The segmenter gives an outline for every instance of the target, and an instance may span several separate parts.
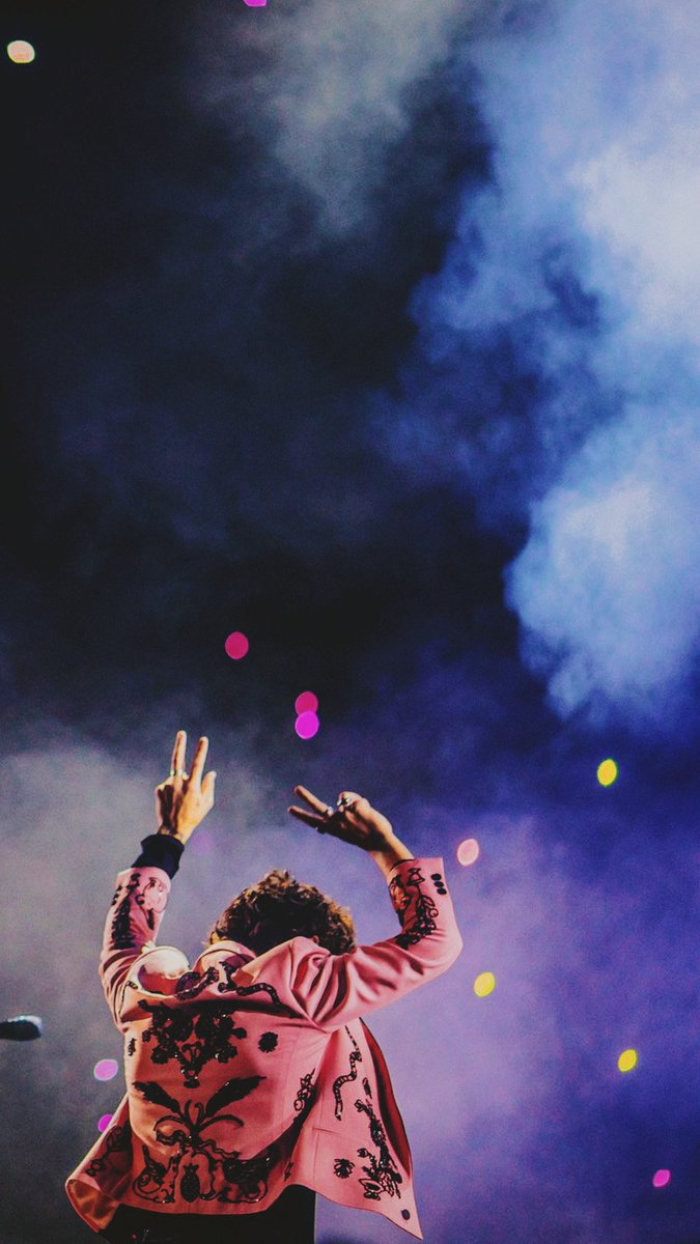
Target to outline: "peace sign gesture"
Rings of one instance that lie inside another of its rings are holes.
[[[216,773],[211,771],[202,779],[208,747],[208,738],[200,737],[195,753],[190,773],[186,772],[186,756],[187,738],[185,730],[176,734],[169,777],[155,788],[156,814],[159,823],[158,832],[168,834],[185,843],[213,806]]]

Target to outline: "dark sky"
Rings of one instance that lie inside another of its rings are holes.
[[[218,806],[187,852],[166,919],[166,938],[193,955],[231,890],[283,865],[350,903],[364,941],[392,934],[393,916],[369,861],[334,842],[319,845],[285,817],[292,784],[301,781],[330,800],[344,787],[365,791],[417,853],[444,856],[467,948],[445,979],[375,1018],[413,1146],[427,1244],[696,1244],[700,1239],[697,1006],[700,497],[697,23],[683,0],[624,0],[612,16],[602,0],[275,0],[251,9],[242,0],[27,3],[4,6],[1,76],[6,135],[3,222],[6,305],[0,623],[2,766],[3,1012],[41,1014],[43,1040],[4,1048],[1,1244],[89,1244],[61,1186],[122,1091],[91,1076],[97,1058],[120,1056],[94,970],[115,871],[129,864],[152,823],[152,788],[166,771],[175,730],[209,734]],[[397,1229],[322,1203],[318,1244],[390,1244]],[[319,696],[320,733],[305,742],[295,734],[294,699],[307,688]],[[37,59],[17,66],[3,50],[16,37],[32,41]],[[233,662],[223,644],[238,629],[250,639],[248,656]],[[466,837],[480,841],[478,862],[462,868],[455,852]],[[618,761],[618,782],[604,789],[595,773],[606,756]],[[497,976],[494,993],[477,999],[472,983],[486,969]],[[640,1062],[624,1075],[616,1059],[632,1047]]]

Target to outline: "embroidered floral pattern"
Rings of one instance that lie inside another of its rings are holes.
[[[109,1156],[113,1153],[126,1151],[131,1143],[131,1128],[128,1122],[122,1126],[117,1126],[106,1133],[105,1140],[105,1146],[102,1157],[95,1157],[85,1169],[86,1175],[93,1177],[107,1169]]]
[[[396,937],[395,942],[406,950],[434,932],[436,928],[436,918],[439,914],[438,909],[433,899],[421,890],[421,885],[426,883],[419,867],[415,866],[409,869],[408,873],[402,880],[394,879],[394,890],[391,898],[404,924],[409,906],[414,906],[409,927]],[[402,906],[397,906],[397,901],[394,896],[400,891],[406,899]]]
[[[258,1047],[261,1052],[273,1052],[277,1047],[279,1039],[277,1034],[273,1032],[265,1032],[260,1036],[258,1043]]]
[[[133,873],[125,886],[119,885],[113,898],[111,906],[116,907],[112,923],[111,938],[112,945],[116,949],[122,950],[135,948],[136,942],[131,923],[131,915],[132,899],[140,883],[140,873]]]
[[[230,1079],[205,1103],[188,1100],[181,1104],[156,1082],[135,1082],[135,1088],[151,1103],[162,1106],[167,1110],[154,1125],[154,1135],[160,1146],[173,1150],[167,1163],[155,1159],[147,1145],[143,1146],[144,1167],[132,1184],[134,1191],[145,1200],[160,1204],[173,1204],[177,1194],[188,1203],[203,1200],[217,1200],[232,1203],[261,1200],[267,1192],[267,1173],[280,1154],[274,1144],[250,1160],[241,1159],[239,1151],[226,1151],[204,1133],[214,1125],[224,1122],[243,1128],[245,1122],[235,1114],[225,1112],[225,1107],[252,1094],[265,1077],[257,1076]]]
[[[337,1158],[334,1163],[334,1174],[341,1179],[347,1179],[351,1174],[354,1169],[355,1165],[351,1160],[343,1158]]]
[[[185,1088],[197,1088],[200,1083],[200,1073],[204,1065],[212,1059],[224,1064],[238,1055],[238,1048],[233,1042],[247,1037],[246,1028],[235,1026],[235,1013],[225,1004],[209,1007],[200,1011],[168,1006],[164,1003],[152,1004],[141,999],[139,1007],[152,1015],[152,1025],[142,1036],[143,1043],[153,1043],[151,1062],[162,1065],[171,1060],[177,1060],[184,1078]]]
[[[359,1100],[354,1103],[357,1110],[368,1115],[371,1140],[378,1150],[377,1154],[364,1147],[358,1150],[358,1155],[366,1160],[367,1165],[363,1166],[365,1177],[360,1179],[366,1199],[379,1200],[384,1192],[391,1197],[401,1197],[398,1185],[402,1183],[402,1177],[391,1155],[388,1145],[384,1128],[369,1102]]]
[[[333,1085],[333,1092],[335,1099],[335,1116],[339,1121],[342,1117],[343,1111],[343,1103],[341,1093],[342,1086],[346,1083],[357,1079],[357,1070],[356,1063],[362,1061],[362,1055],[356,1042],[349,1028],[345,1025],[345,1031],[354,1047],[349,1056],[350,1070],[348,1074],[342,1075],[336,1078]]]

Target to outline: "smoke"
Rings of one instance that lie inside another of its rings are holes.
[[[284,212],[294,211],[294,188],[298,194],[295,245],[318,247],[368,229],[378,211],[377,190],[384,185],[387,154],[406,137],[414,110],[431,78],[450,55],[458,31],[469,30],[489,7],[480,0],[438,0],[430,6],[429,21],[423,8],[410,0],[388,0],[380,5],[367,0],[348,5],[339,0],[299,0],[264,14],[262,22],[232,14],[229,7],[219,9],[217,21],[209,9],[197,32],[197,55],[190,81],[190,94],[195,108],[217,116],[233,138],[245,128],[263,140],[262,179],[274,176],[275,194],[263,204],[257,196],[253,202],[255,247],[267,245],[277,232],[285,228]],[[302,202],[313,224],[306,240],[298,228]]]
[[[700,139],[696,124],[698,27],[688,4],[625,3],[616,9],[575,1],[557,6],[526,32],[479,39],[464,49],[465,73],[478,71],[477,99],[494,145],[491,187],[465,191],[458,228],[443,269],[416,289],[412,308],[421,331],[419,349],[404,370],[401,408],[382,396],[377,402],[377,425],[388,449],[412,472],[456,475],[469,485],[484,523],[510,534],[525,527],[525,544],[508,572],[508,599],[523,623],[525,658],[549,680],[550,698],[559,712],[623,713],[646,724],[672,721],[694,666],[700,628],[696,583],[700,566],[700,537],[695,484],[700,447],[698,346],[700,289],[696,216]]]

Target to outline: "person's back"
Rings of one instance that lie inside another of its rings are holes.
[[[213,801],[212,783],[199,785],[206,749],[202,742],[178,801],[171,780],[184,765],[184,743],[178,742],[161,807],[170,828],[148,838],[134,867],[120,874],[105,928],[100,974],[115,1021],[124,1035],[127,1092],[108,1129],[67,1182],[67,1192],[78,1212],[110,1241],[158,1239],[157,1228],[167,1225],[170,1240],[186,1240],[188,1227],[199,1224],[202,1244],[214,1237],[216,1221],[237,1215],[235,1240],[245,1240],[285,1203],[297,1206],[286,1222],[286,1239],[311,1240],[314,1227],[310,1189],[348,1206],[374,1209],[420,1237],[412,1184],[410,1152],[382,1053],[361,1018],[446,970],[462,949],[439,860],[416,860],[394,836],[388,821],[357,796],[345,797],[342,814],[328,808],[301,787],[299,791],[314,810],[290,809],[299,819],[369,850],[384,873],[403,929],[397,936],[371,946],[356,947],[348,913],[314,890],[277,871],[234,901],[214,928],[213,940],[191,969],[179,950],[154,945],[183,845]],[[285,931],[286,911],[291,927],[312,929],[259,951]],[[187,791],[199,789],[200,801],[188,813]],[[254,947],[221,935],[244,932]],[[354,947],[337,954],[322,942]]]

